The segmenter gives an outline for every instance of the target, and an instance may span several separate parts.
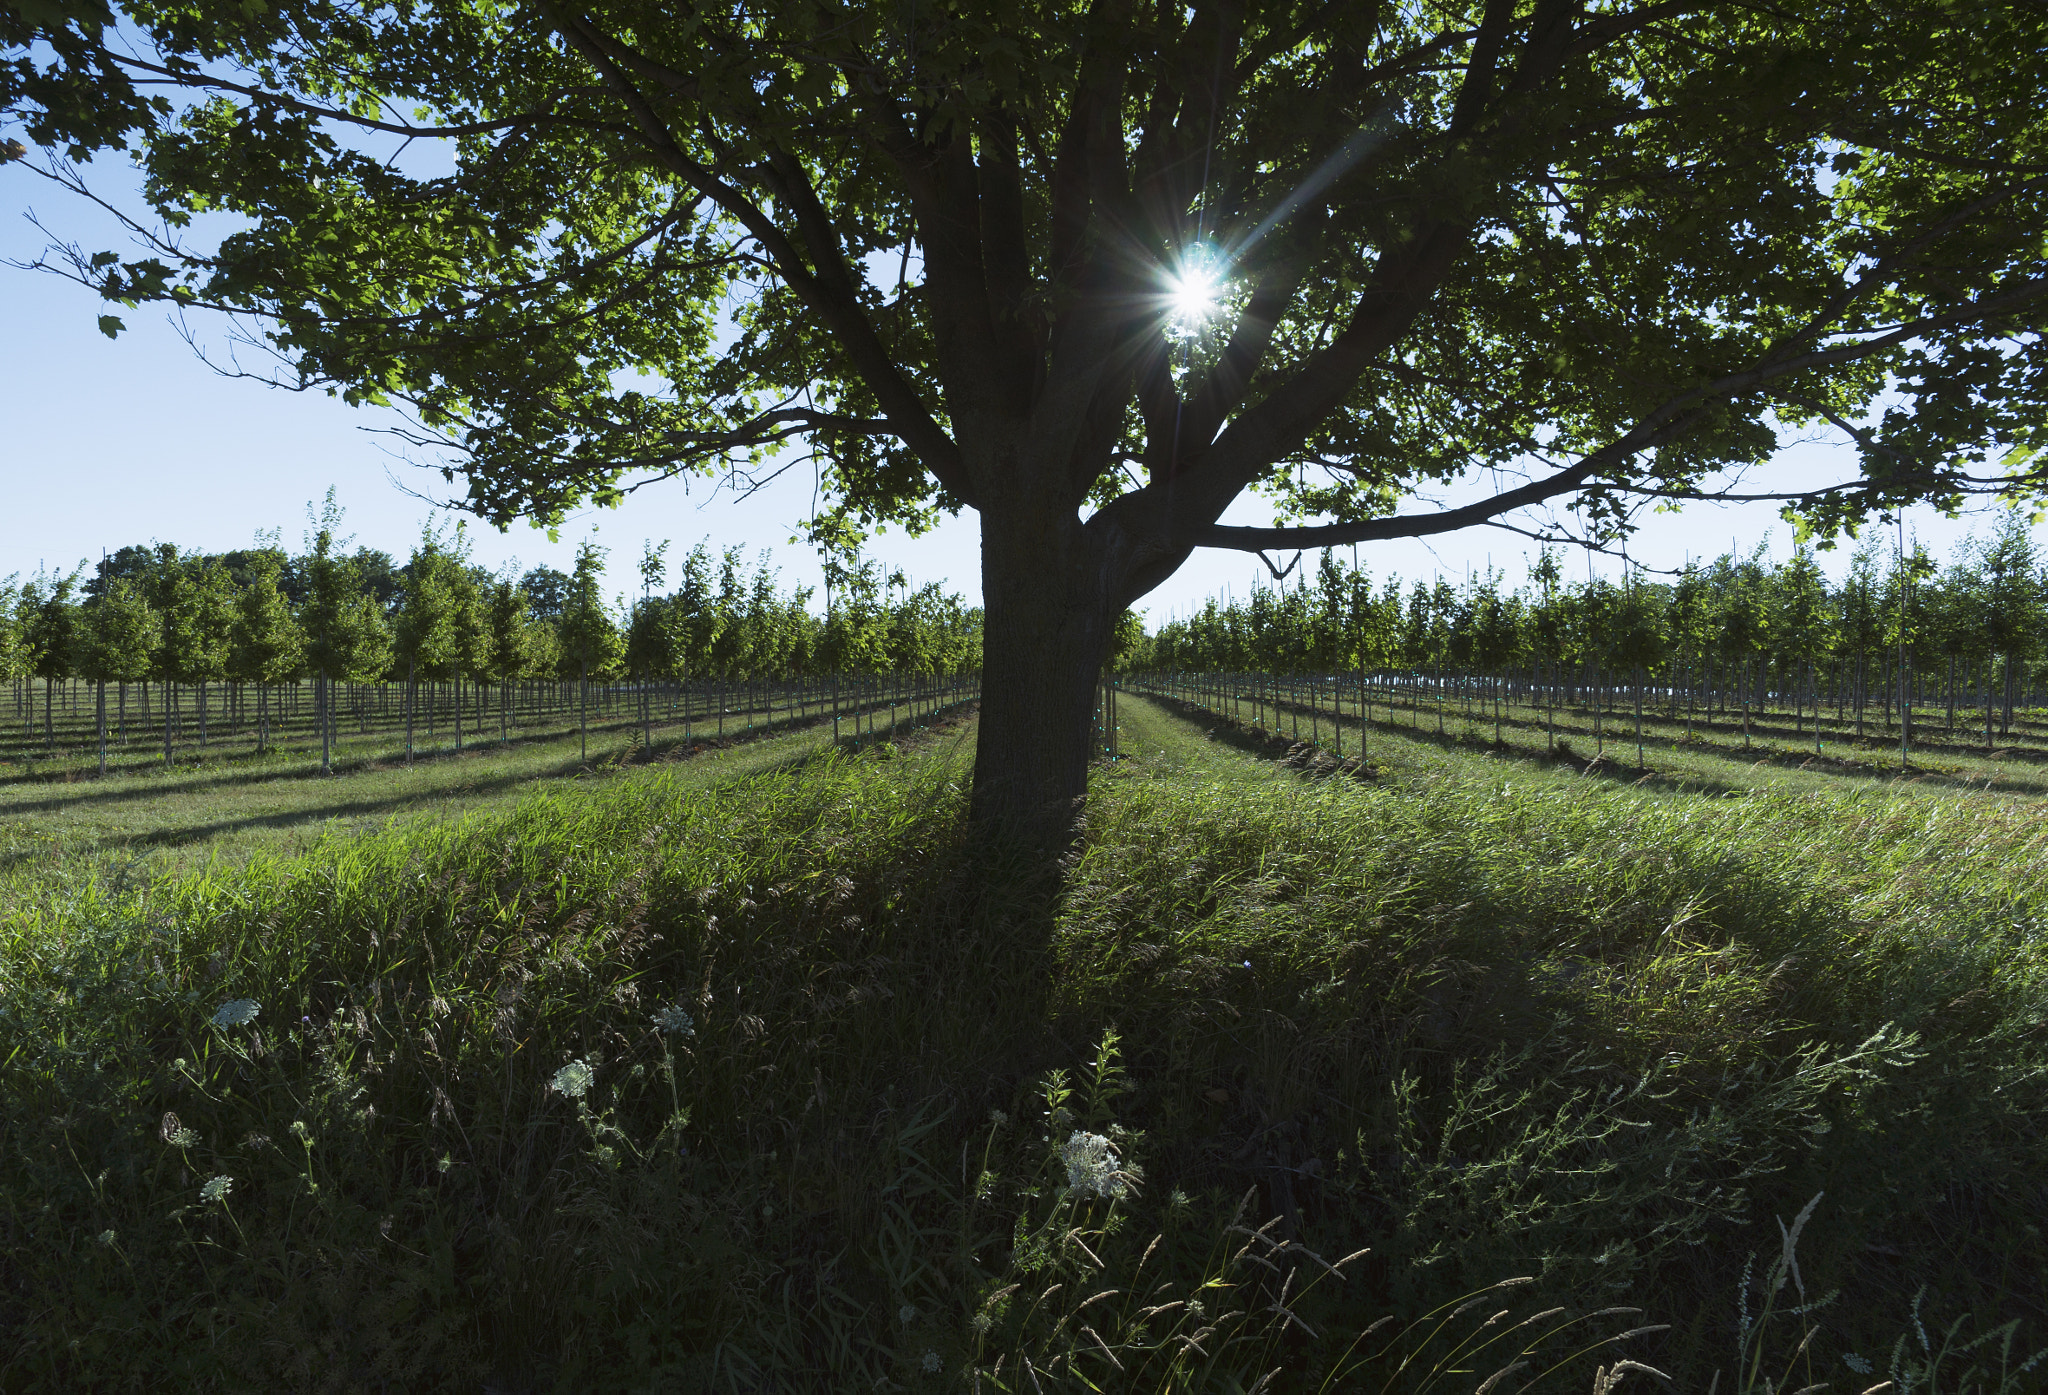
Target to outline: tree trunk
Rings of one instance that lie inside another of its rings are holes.
[[[1065,847],[1077,832],[1087,787],[1092,709],[1114,613],[1098,567],[1090,565],[1076,527],[1051,520],[1040,528],[1003,528],[991,513],[983,513],[984,662],[971,818],[980,831],[1046,850]]]

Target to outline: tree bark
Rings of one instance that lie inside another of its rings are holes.
[[[1096,555],[1071,514],[1062,519],[1056,507],[1015,519],[989,508],[982,515],[984,626],[982,693],[972,805],[972,821],[984,834],[1047,851],[1067,846],[1078,833],[1087,786],[1093,701],[1106,654],[1112,619],[1125,603],[1113,594],[1111,569]]]

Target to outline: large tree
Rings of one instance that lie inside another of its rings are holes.
[[[478,514],[547,520],[665,474],[740,467],[786,446],[824,470],[823,536],[970,507],[982,526],[986,644],[976,817],[1063,837],[1085,784],[1091,690],[1119,615],[1201,547],[1288,548],[1440,532],[1555,500],[1597,527],[1647,500],[1781,492],[1764,467],[1782,430],[1833,426],[1855,445],[1856,481],[1794,501],[1825,526],[1906,500],[2032,489],[2040,403],[2048,12],[2027,0],[1824,0],[1772,8],[1688,0],[1429,0],[1404,5],[1281,0],[654,5],[637,0],[502,0],[386,7],[119,0],[120,28],[81,0],[0,9],[0,107],[54,153],[134,143],[167,226],[139,258],[61,248],[47,260],[124,304],[163,298],[254,318],[294,384],[409,406]],[[1223,510],[1251,488],[1302,529],[1221,527]],[[248,220],[216,247],[186,247],[179,228],[210,209]],[[1477,489],[1456,507],[1402,510],[1403,500],[1462,477]]]

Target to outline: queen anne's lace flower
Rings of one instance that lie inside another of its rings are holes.
[[[213,1203],[224,1201],[232,1189],[233,1179],[227,1175],[217,1175],[205,1182],[200,1191],[202,1202]]]
[[[260,1013],[260,1004],[252,999],[241,998],[227,1001],[219,1007],[211,1020],[216,1027],[225,1028],[245,1025],[254,1020]]]
[[[694,1023],[691,1014],[679,1005],[669,1005],[652,1014],[656,1030],[665,1035],[680,1036],[694,1036]]]
[[[566,1064],[555,1073],[550,1083],[552,1089],[572,1099],[580,1099],[588,1092],[594,1082],[594,1070],[582,1060],[575,1060]]]
[[[918,1311],[915,1306],[907,1303],[900,1307],[898,1316],[900,1324],[907,1326],[911,1324],[917,1316]]]
[[[924,1355],[921,1363],[923,1371],[928,1374],[935,1374],[941,1370],[942,1361],[937,1351],[928,1349]]]
[[[172,1146],[182,1149],[188,1149],[197,1145],[201,1140],[199,1133],[191,1128],[181,1126],[172,1131],[165,1140]]]
[[[1127,1179],[1120,1170],[1120,1159],[1113,1149],[1110,1140],[1104,1136],[1075,1130],[1060,1150],[1060,1155],[1068,1170],[1069,1190],[1077,1193],[1115,1199],[1124,1197],[1128,1191]]]

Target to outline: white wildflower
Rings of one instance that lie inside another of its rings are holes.
[[[594,1070],[582,1060],[574,1060],[561,1067],[551,1079],[550,1088],[569,1098],[580,1099],[586,1095],[594,1082]]]
[[[679,1005],[669,1005],[652,1014],[656,1030],[665,1035],[689,1037],[694,1035],[694,1022],[691,1014]]]
[[[924,1355],[921,1362],[922,1370],[928,1374],[936,1374],[941,1370],[942,1361],[937,1351],[928,1349]]]
[[[918,1311],[914,1305],[906,1303],[900,1307],[898,1317],[901,1324],[908,1327],[917,1317]]]
[[[201,1139],[200,1133],[190,1128],[181,1126],[173,1130],[167,1137],[167,1142],[172,1146],[182,1149],[188,1149],[197,1145]]]
[[[307,1147],[312,1147],[314,1140],[310,1128],[302,1121],[294,1121],[289,1128],[291,1135]]]
[[[245,1025],[254,1020],[260,1013],[260,1004],[253,999],[237,998],[221,1005],[211,1019],[213,1025],[220,1029]]]
[[[1199,1299],[1189,1299],[1186,1304],[1186,1311],[1193,1319],[1200,1320],[1205,1316],[1205,1307]]]
[[[1866,1376],[1873,1371],[1873,1363],[1867,1358],[1853,1352],[1844,1354],[1842,1358],[1844,1364],[1854,1373],[1860,1376]]]
[[[1010,1122],[1010,1118],[1004,1110],[991,1108],[989,1115],[989,1122],[994,1128],[1001,1129],[1007,1127]]]
[[[117,1232],[112,1229],[106,1229],[97,1236],[98,1243],[107,1247],[113,1247],[117,1242]]]
[[[232,1189],[233,1180],[229,1175],[215,1175],[203,1185],[200,1191],[201,1200],[208,1203],[223,1202]]]
[[[1076,1129],[1060,1150],[1060,1155],[1068,1170],[1069,1190],[1077,1193],[1115,1199],[1125,1196],[1128,1190],[1127,1180],[1120,1170],[1120,1161],[1108,1138]]]
[[[976,1333],[984,1336],[992,1329],[993,1320],[990,1314],[984,1312],[976,1314],[972,1320],[972,1325]]]

